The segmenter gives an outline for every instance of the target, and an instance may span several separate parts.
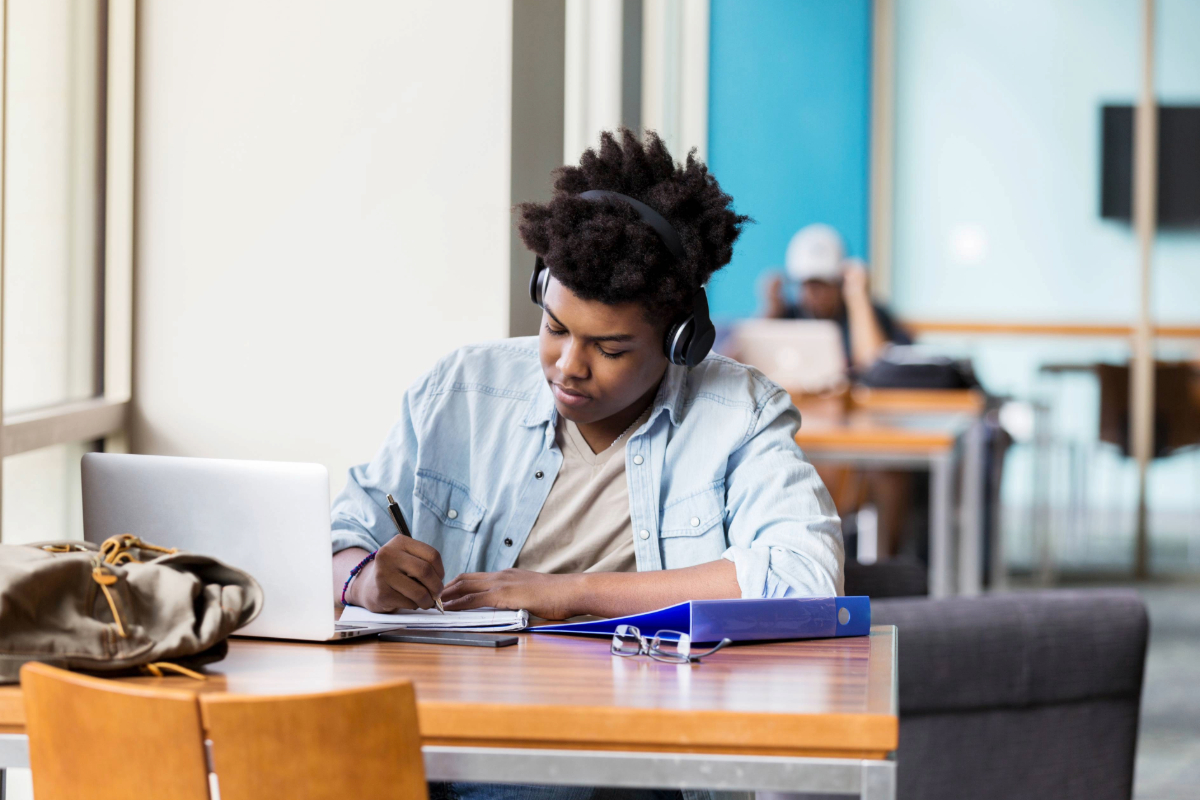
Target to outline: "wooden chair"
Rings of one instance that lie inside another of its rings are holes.
[[[427,794],[414,693],[411,683],[406,681],[320,694],[276,697],[217,694],[200,694],[201,713],[211,746],[221,800],[255,800],[272,797],[312,800],[343,800],[348,796],[425,800]]]
[[[313,695],[283,696],[247,696],[164,689],[85,676],[33,662],[20,670],[36,800],[157,798],[164,800],[209,800],[205,739],[209,739],[221,800],[284,797],[300,800],[341,800],[350,795],[384,799],[427,800],[414,691],[410,682],[404,681]]]
[[[209,800],[209,789],[200,713],[194,692],[153,688],[81,675],[42,664],[31,663],[22,667],[20,676],[24,700],[34,794],[38,800],[124,800],[144,797],[177,800]]]

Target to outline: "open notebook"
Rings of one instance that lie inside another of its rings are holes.
[[[403,610],[390,614],[375,613],[356,606],[346,606],[338,623],[344,624],[369,623],[381,623],[395,626],[399,628],[416,629],[494,632],[523,630],[528,626],[529,614],[524,610],[477,609],[468,611],[448,611],[443,614],[434,609],[426,610]]]

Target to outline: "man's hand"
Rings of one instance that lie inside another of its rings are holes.
[[[856,262],[847,266],[843,275],[843,293],[845,300],[848,305],[855,302],[864,302],[870,305],[869,278],[868,274],[861,262]]]
[[[545,574],[521,569],[507,569],[492,573],[467,573],[459,575],[448,584],[442,594],[445,610],[464,610],[483,607],[518,610],[526,608],[531,614],[546,619],[561,620],[584,612],[576,609],[581,574]]]
[[[763,315],[768,318],[783,318],[787,316],[787,302],[784,291],[784,276],[780,273],[773,273],[766,278],[763,283],[764,310]]]
[[[879,357],[887,341],[876,315],[870,296],[868,274],[862,261],[851,260],[844,272],[842,290],[847,314],[850,337],[850,354],[852,365],[859,371],[867,370]]]
[[[400,609],[428,609],[434,605],[434,601],[443,591],[444,568],[438,551],[429,545],[398,534],[378,550],[374,560],[366,565],[351,585],[347,602],[378,613],[390,613]]]

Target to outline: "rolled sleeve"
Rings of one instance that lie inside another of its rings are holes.
[[[832,596],[842,594],[844,557],[840,520],[832,499],[815,470],[804,458],[794,439],[800,423],[799,415],[786,392],[777,391],[764,402],[747,441],[731,456],[726,481],[726,495],[730,518],[727,534],[730,545],[722,556],[734,563],[743,598],[768,598],[794,596]]]

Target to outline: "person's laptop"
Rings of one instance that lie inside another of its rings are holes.
[[[82,458],[82,489],[85,540],[99,544],[112,535],[131,533],[152,544],[210,556],[249,573],[260,583],[265,595],[261,615],[235,635],[317,641],[327,641],[370,635],[398,627],[381,624],[340,625],[334,618],[328,472],[322,465],[153,456],[89,453]]]
[[[834,322],[825,320],[793,320],[757,319],[744,321],[737,326],[734,335],[738,360],[758,368],[770,379],[789,390],[815,394],[843,387],[847,381],[847,367],[840,329]]]

